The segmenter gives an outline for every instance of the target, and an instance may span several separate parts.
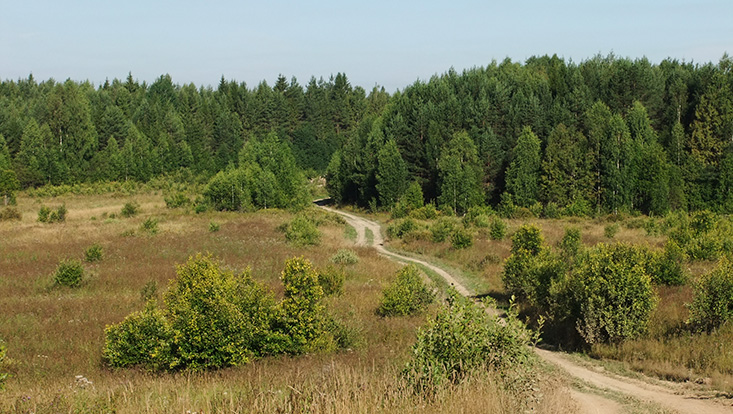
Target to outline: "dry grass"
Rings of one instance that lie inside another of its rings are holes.
[[[206,373],[155,374],[134,370],[109,370],[101,361],[104,326],[121,321],[127,314],[142,308],[141,289],[152,280],[157,284],[160,298],[175,275],[175,267],[197,252],[212,252],[226,267],[240,271],[251,266],[253,276],[281,293],[279,278],[285,259],[303,255],[318,267],[329,265],[329,258],[344,244],[344,227],[333,223],[322,226],[322,245],[300,248],[288,245],[277,227],[291,219],[291,213],[275,210],[252,213],[209,213],[198,215],[182,210],[166,210],[162,195],[144,194],[133,197],[95,196],[69,196],[40,200],[20,196],[17,204],[23,215],[22,221],[0,222],[0,337],[6,340],[10,362],[3,369],[11,374],[6,390],[0,393],[0,412],[240,412],[429,412],[515,412],[528,402],[501,387],[501,381],[490,375],[445,391],[434,401],[426,401],[404,391],[398,373],[408,357],[417,327],[424,323],[424,317],[382,319],[375,315],[382,287],[400,266],[377,255],[372,249],[354,248],[361,260],[348,268],[343,295],[328,300],[334,315],[361,334],[361,346],[335,354],[269,358],[244,366]],[[84,250],[96,242],[104,248],[104,260],[86,265],[86,279],[79,289],[52,288],[51,273],[62,258],[83,258]],[[54,207],[65,203],[69,212],[65,223],[43,224],[35,221],[41,204]],[[549,381],[543,390],[546,400],[562,406],[561,387]],[[151,216],[159,220],[159,234],[150,235],[139,232],[140,224]],[[141,207],[141,213],[131,219],[118,216],[127,201],[137,201]],[[212,219],[221,225],[220,231],[212,233],[207,230]],[[76,376],[83,375],[92,384],[76,381]]]

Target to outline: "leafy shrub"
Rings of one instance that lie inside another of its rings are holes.
[[[484,214],[483,214],[476,216],[473,221],[473,224],[478,228],[488,228],[492,222],[489,216]]]
[[[120,368],[139,365],[151,369],[168,369],[173,362],[172,347],[174,340],[174,332],[164,314],[156,305],[154,301],[150,301],[142,312],[135,312],[128,316],[119,324],[107,326],[105,330],[105,344],[102,352],[103,358],[109,366]]]
[[[391,224],[387,229],[387,233],[388,237],[393,238],[402,238],[408,233],[417,229],[418,227],[414,220],[409,218],[397,221]]]
[[[618,224],[614,223],[615,224],[610,224],[605,226],[604,229],[604,236],[607,238],[611,239],[615,237],[615,236],[618,232],[620,228]]]
[[[470,247],[473,245],[473,236],[469,230],[458,228],[451,234],[451,245],[453,249],[462,249]]]
[[[651,284],[651,278],[645,268],[646,252],[634,246],[623,244],[608,245],[599,244],[582,256],[571,273],[552,288],[553,301],[556,305],[554,316],[557,320],[564,320],[576,327],[577,331],[587,344],[604,343],[616,343],[642,335],[646,332],[651,314],[657,303],[657,298]]]
[[[138,203],[136,202],[128,202],[126,203],[125,203],[121,211],[121,216],[127,218],[132,217],[137,215],[140,211],[140,207]]]
[[[573,260],[578,254],[581,248],[581,232],[579,228],[575,227],[567,227],[565,231],[563,238],[558,242],[558,246],[562,253],[563,258],[567,260]]]
[[[492,240],[503,240],[506,235],[507,228],[506,224],[501,218],[495,217],[491,222],[489,228],[489,235]]]
[[[690,223],[690,227],[699,235],[711,231],[714,227],[717,220],[717,216],[712,212],[707,210],[703,210],[695,213],[691,218]]]
[[[330,259],[331,263],[342,265],[352,265],[358,263],[359,258],[355,251],[348,249],[339,249]]]
[[[325,269],[318,271],[318,283],[322,289],[325,296],[332,296],[339,295],[343,292],[343,288],[345,277],[344,271],[333,266],[329,265]]]
[[[516,231],[512,237],[512,243],[511,252],[514,253],[522,251],[525,251],[531,255],[536,255],[541,251],[544,239],[539,228],[533,225],[527,225],[522,226]]]
[[[528,208],[531,213],[532,217],[539,217],[542,215],[543,211],[543,207],[541,203],[540,202],[536,202],[530,206]]]
[[[54,274],[54,283],[57,285],[69,287],[77,287],[81,284],[84,272],[84,269],[81,262],[77,260],[71,259],[69,260],[64,260],[59,263]]]
[[[0,210],[0,221],[21,220],[22,216],[21,212],[15,207],[6,207],[1,209]]]
[[[690,323],[701,329],[709,330],[717,328],[729,320],[733,314],[733,264],[725,257],[720,261],[715,269],[701,277],[694,286],[693,302],[690,306]]]
[[[560,279],[565,271],[565,265],[561,258],[553,254],[547,249],[543,249],[539,254],[533,255],[524,250],[511,254],[505,261],[502,279],[507,292],[532,306],[541,308],[547,305],[550,289],[553,282]]]
[[[432,241],[436,243],[440,243],[444,242],[447,238],[453,231],[454,227],[454,223],[453,219],[443,217],[436,221],[430,228],[431,235],[432,237]]]
[[[653,282],[657,284],[678,286],[686,284],[687,279],[687,274],[683,268],[683,264],[686,260],[686,253],[677,243],[672,240],[668,240],[663,251],[659,252],[650,253],[651,268],[649,272]]]
[[[413,265],[407,265],[397,272],[395,280],[383,290],[380,305],[377,310],[377,314],[381,316],[401,316],[412,315],[424,311],[430,303],[434,301],[435,294],[423,281],[417,267]]]
[[[147,232],[152,235],[157,234],[159,230],[158,224],[158,220],[157,218],[149,217],[141,224],[141,230]]]
[[[38,215],[38,221],[43,223],[47,223],[64,222],[66,217],[67,210],[64,204],[55,210],[53,210],[46,206],[41,206]]]
[[[533,356],[528,344],[532,342],[533,336],[512,313],[503,322],[491,316],[480,306],[459,296],[455,291],[450,291],[448,305],[441,308],[436,317],[428,322],[427,326],[419,330],[417,339],[412,349],[412,358],[403,370],[403,374],[416,393],[431,395],[444,384],[459,383],[478,370],[494,370],[507,379],[513,375],[522,376],[522,367],[532,366]]]
[[[550,202],[545,205],[543,213],[543,216],[550,219],[557,219],[561,217],[562,216],[562,212],[560,208],[557,203],[553,202]]]
[[[164,200],[167,208],[178,208],[185,207],[191,204],[191,201],[188,196],[184,193],[179,191],[168,196],[164,197]]]
[[[209,229],[208,227],[209,232],[218,232],[220,229],[220,224],[212,221],[209,224]]]
[[[297,246],[319,245],[321,234],[316,225],[303,215],[298,215],[289,223],[287,225],[285,229],[285,234],[286,240]]]
[[[427,204],[411,211],[410,210],[409,216],[416,219],[421,220],[430,220],[434,219],[438,216],[438,212],[434,204]]]
[[[297,354],[329,347],[325,323],[327,319],[325,308],[322,302],[324,293],[319,281],[319,277],[309,261],[301,257],[288,260],[282,273],[281,278],[284,286],[285,298],[279,306],[283,313],[282,322],[283,330],[290,340],[287,352]]]
[[[90,263],[92,262],[101,261],[103,257],[103,249],[101,245],[95,243],[91,246],[85,250],[85,261]]]
[[[593,209],[590,203],[584,198],[578,197],[570,204],[564,208],[563,215],[567,216],[576,217],[590,217],[593,213]]]
[[[416,210],[424,206],[424,198],[422,189],[421,185],[417,181],[413,181],[408,187],[400,201],[400,204],[403,204],[408,211]]]

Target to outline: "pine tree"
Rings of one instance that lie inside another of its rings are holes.
[[[539,197],[539,189],[541,161],[540,152],[540,142],[538,138],[532,131],[531,127],[525,127],[519,136],[516,145],[513,150],[512,160],[506,174],[507,178],[507,191],[511,194],[516,205],[523,207],[528,207],[537,202]]]
[[[379,151],[377,157],[376,188],[379,194],[381,204],[386,207],[391,208],[399,199],[405,191],[407,185],[408,173],[406,165],[400,154],[396,144],[393,140],[389,140]]]
[[[466,132],[459,132],[447,143],[442,152],[438,165],[439,172],[440,192],[438,200],[441,206],[448,206],[458,214],[464,214],[470,207],[480,204],[482,200],[480,181],[481,176],[476,147]]]

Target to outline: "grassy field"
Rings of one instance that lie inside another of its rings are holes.
[[[379,318],[375,313],[382,289],[400,266],[375,254],[373,250],[355,248],[360,262],[348,268],[343,295],[329,299],[330,310],[359,338],[353,348],[335,353],[266,358],[244,366],[209,372],[150,373],[135,369],[111,370],[100,359],[105,326],[119,322],[127,315],[144,307],[142,291],[154,287],[159,300],[175,275],[175,267],[199,252],[211,252],[225,267],[240,271],[250,266],[254,278],[281,294],[280,273],[286,259],[302,255],[319,267],[328,266],[330,257],[353,237],[352,231],[332,220],[319,228],[323,234],[321,245],[298,248],[288,244],[278,227],[292,219],[292,213],[272,210],[250,213],[195,213],[182,209],[166,209],[162,194],[144,193],[132,196],[98,195],[68,195],[51,198],[17,197],[22,220],[0,222],[0,336],[7,345],[9,361],[0,369],[11,374],[4,391],[0,391],[0,412],[26,413],[61,412],[192,412],[429,412],[515,412],[532,405],[546,412],[572,411],[560,381],[547,373],[539,373],[541,400],[505,388],[500,378],[489,373],[443,391],[429,401],[410,393],[398,375],[409,355],[417,328],[425,322],[425,317]],[[85,264],[85,280],[78,289],[54,287],[52,274],[61,259],[84,259],[85,250],[96,243],[103,248],[103,260]],[[42,204],[54,209],[64,204],[69,212],[64,223],[47,224],[36,221]],[[140,214],[123,219],[120,212],[127,202],[139,203]],[[143,229],[144,221],[158,220],[157,234]]]
[[[621,361],[623,370],[634,370],[665,379],[683,382],[696,382],[718,391],[733,394],[733,326],[728,324],[710,333],[695,332],[686,323],[689,317],[688,305],[693,297],[692,285],[697,277],[715,267],[715,261],[689,261],[683,265],[690,275],[690,280],[683,286],[655,286],[660,301],[652,316],[649,333],[644,337],[613,345],[597,345],[585,351],[593,358]],[[471,247],[463,249],[452,248],[450,240],[439,243],[432,241],[424,231],[436,222],[416,220],[417,226],[414,235],[389,240],[387,245],[392,249],[426,257],[430,260],[460,270],[467,283],[479,295],[489,295],[497,299],[500,304],[507,305],[508,301],[501,278],[504,261],[510,254],[512,234],[523,224],[531,223],[540,228],[547,245],[555,247],[563,236],[567,227],[580,228],[582,245],[588,248],[599,243],[612,243],[621,242],[646,245],[652,248],[662,248],[668,238],[656,232],[648,233],[643,226],[650,218],[638,217],[623,220],[617,223],[601,219],[517,219],[505,220],[507,227],[506,236],[501,240],[491,240],[487,228],[473,228],[474,239]],[[618,228],[612,238],[607,237],[607,227]],[[380,216],[386,227],[395,222],[386,216]]]

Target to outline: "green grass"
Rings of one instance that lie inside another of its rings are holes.
[[[344,238],[351,241],[355,242],[357,239],[358,235],[356,230],[354,227],[347,224],[347,225],[344,226]]]

